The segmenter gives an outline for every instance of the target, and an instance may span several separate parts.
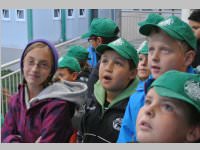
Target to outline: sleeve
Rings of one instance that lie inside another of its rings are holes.
[[[41,137],[39,141],[37,142],[44,143],[60,143],[69,142],[70,136],[71,136],[73,132],[72,127],[70,114],[69,103],[65,101],[61,102],[54,100],[56,101],[50,102],[46,107],[44,110],[45,111],[43,117],[41,133]]]
[[[138,113],[141,107],[143,106],[144,102],[144,92],[137,92],[139,93],[135,93],[131,96],[126,108],[126,110],[123,118],[122,125],[118,138],[117,143],[123,143],[137,141],[136,136],[136,122]]]
[[[15,121],[16,116],[15,107],[18,107],[15,105],[17,100],[16,100],[17,98],[13,96],[9,101],[8,110],[8,111],[5,117],[3,127],[2,125],[1,136],[1,142],[6,143],[18,142],[22,142],[22,139],[17,129],[16,119]]]

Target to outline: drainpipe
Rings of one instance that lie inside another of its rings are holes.
[[[32,9],[27,9],[27,22],[28,36],[28,41],[34,40],[33,39],[33,20],[32,13]]]
[[[92,21],[93,17],[92,18],[93,14],[92,16],[92,10],[90,9],[88,9],[88,28],[90,28],[90,25]]]
[[[66,9],[61,9],[61,37],[62,41],[66,41],[67,37],[66,39]]]

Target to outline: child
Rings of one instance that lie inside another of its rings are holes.
[[[2,128],[1,137],[1,142],[15,142],[32,143],[37,142],[46,143],[51,142],[55,143],[60,142],[58,143],[68,142],[70,137],[73,132],[71,122],[71,118],[74,112],[74,105],[78,100],[78,98],[83,98],[84,93],[81,87],[73,86],[66,84],[57,83],[50,85],[51,80],[57,68],[57,64],[58,56],[56,48],[52,44],[47,41],[42,39],[38,39],[30,42],[25,48],[21,58],[21,69],[23,76],[23,84],[19,85],[19,92],[12,96],[9,102],[9,109],[5,117],[4,124]]]
[[[86,50],[83,46],[74,45],[69,47],[67,52],[66,55],[69,56],[73,57],[77,59],[80,65],[81,69],[81,71],[79,73],[78,78],[80,79],[77,79],[81,82],[87,83],[89,75],[91,70],[87,61],[89,59],[88,56],[89,52],[88,54],[87,48]]]
[[[138,67],[137,70],[138,68],[138,73],[137,74],[139,78],[141,81],[145,81],[149,76],[150,74],[150,70],[148,66],[148,46],[147,41],[144,41],[140,46],[138,49],[139,59]]]
[[[136,135],[132,133],[135,133],[135,127],[134,129],[136,119],[135,116],[136,113],[139,108],[143,105],[143,101],[139,101],[137,105],[135,103],[134,105],[135,99],[143,99],[145,94],[144,93],[144,85],[146,81],[147,80],[152,77],[147,75],[149,75],[148,71],[142,71],[142,73],[140,73],[140,66],[142,66],[142,68],[150,68],[147,66],[148,62],[146,60],[144,64],[143,61],[140,61],[139,60],[138,69],[138,77],[144,79],[142,82],[141,80],[140,81],[136,89],[136,92],[131,96],[126,109],[123,119],[122,126],[120,130],[119,136],[117,142],[119,143],[130,142],[134,140],[132,139],[136,140]],[[146,24],[156,24],[165,19],[160,15],[158,14],[150,13],[144,21],[138,23],[139,26],[142,26]],[[144,42],[144,46],[142,43],[141,47],[142,49],[139,48],[139,53],[143,53],[147,56],[143,57],[146,58],[148,61],[148,43]],[[142,55],[143,54],[139,54],[140,59]],[[149,70],[151,69],[146,69]],[[145,66],[147,67],[144,67]],[[140,102],[142,103],[139,103]]]
[[[59,58],[58,63],[58,68],[56,74],[57,78],[59,78],[61,80],[72,81],[76,81],[78,78],[79,73],[81,70],[79,62],[74,58],[66,55]]]
[[[200,141],[200,75],[191,74],[177,71],[168,71],[162,75],[152,83],[145,99],[144,106],[140,110],[137,119],[136,125],[138,142],[144,142],[169,143],[173,142],[178,143],[184,142],[188,143]]]
[[[69,81],[71,81],[71,83],[69,82],[67,82],[73,85],[75,81],[76,83],[76,84],[80,86],[85,87],[85,89],[87,89],[87,85],[79,82],[76,82],[78,79],[78,75],[81,70],[80,65],[76,58],[71,57],[67,54],[58,59],[58,67],[56,75],[58,79],[64,82]],[[80,127],[80,124],[81,118],[84,112],[84,109],[83,109],[86,102],[85,100],[87,99],[83,98],[81,99],[77,100],[79,105],[76,105],[75,110],[75,112],[72,118],[72,126],[74,130],[73,138],[70,138],[70,142],[76,142],[76,135],[75,137],[77,131]]]
[[[148,46],[149,50],[148,55],[148,65],[150,69],[151,74],[147,80],[143,89],[142,92],[136,91],[131,97],[129,103],[130,105],[127,106],[127,113],[126,115],[128,119],[128,123],[126,123],[124,129],[129,130],[125,133],[129,133],[129,141],[132,137],[132,141],[136,141],[136,132],[135,125],[138,112],[140,108],[144,105],[145,93],[145,89],[156,79],[165,72],[171,70],[176,70],[184,72],[195,73],[191,65],[194,59],[196,46],[196,39],[192,30],[190,26],[175,16],[171,16],[156,24],[151,24],[147,23],[140,27],[139,31],[144,35],[148,36]]]
[[[200,9],[194,9],[188,18],[189,24],[192,27],[193,31],[194,32],[197,39],[197,44],[196,55],[195,60],[192,65],[194,66],[192,67],[196,67],[199,66],[200,68]]]
[[[137,72],[138,56],[137,52],[133,46],[125,40],[120,38],[108,44],[103,44],[96,48],[97,52],[102,53],[100,62],[99,75],[99,81],[95,84],[94,91],[94,96],[90,106],[87,107],[86,112],[82,120],[82,128],[83,142],[90,143],[112,142],[116,142],[121,125],[122,118],[127,104],[130,96],[135,90],[136,85],[138,84],[138,80],[136,77]]]
[[[82,37],[83,38],[88,38],[88,41],[90,44],[91,45],[88,50],[89,52],[89,56],[91,59],[92,64],[89,64],[92,66],[92,70],[87,83],[88,89],[88,104],[89,104],[93,96],[94,90],[94,85],[97,81],[99,78],[99,64],[100,64],[99,60],[101,56],[95,49],[100,45],[103,44],[107,44],[117,39],[118,38],[119,28],[116,23],[112,20],[108,18],[94,18],[91,23],[91,25],[88,33],[83,34]]]

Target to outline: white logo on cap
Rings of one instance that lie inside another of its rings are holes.
[[[113,44],[115,44],[117,46],[121,46],[124,42],[123,43],[122,39],[119,39],[113,42]]]
[[[199,82],[192,80],[188,80],[190,81],[186,81],[186,83],[184,85],[184,90],[187,95],[191,98],[197,101],[200,101],[200,82]]]
[[[158,25],[163,26],[168,26],[174,23],[174,20],[171,18],[168,19],[159,23]]]

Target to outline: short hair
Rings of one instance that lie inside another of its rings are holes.
[[[197,21],[195,22],[200,22],[200,9],[194,9],[191,13],[189,17],[188,16],[188,20]]]
[[[177,43],[180,43],[182,47],[182,49],[186,52],[190,50],[194,50],[193,49],[185,40],[180,40],[172,38],[173,39],[177,41],[179,42]],[[150,33],[150,34],[155,33],[160,33],[162,30],[160,28],[156,27],[152,27],[152,29]],[[171,36],[166,33],[170,38]]]

